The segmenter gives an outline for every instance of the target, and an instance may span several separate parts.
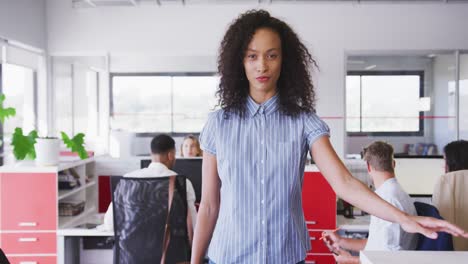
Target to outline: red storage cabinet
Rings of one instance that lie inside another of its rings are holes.
[[[0,203],[1,213],[0,230],[55,230],[57,227],[57,211],[56,207],[57,187],[56,173],[1,173],[1,190]]]
[[[21,257],[10,257],[9,260],[11,264],[56,264],[57,262],[57,257],[53,256],[45,256],[47,257],[39,256],[23,256]]]
[[[313,171],[304,173],[302,196],[304,214],[311,241],[312,250],[307,253],[306,259],[306,263],[313,264],[334,264],[335,262],[334,258],[328,249],[320,239],[321,235],[324,230],[332,230],[336,228],[336,195],[331,187],[321,173],[317,171]]]
[[[5,253],[12,264],[55,264],[57,261],[57,237],[56,233],[57,227],[57,173],[32,173],[2,172],[0,175],[0,246]]]

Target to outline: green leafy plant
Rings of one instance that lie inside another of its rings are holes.
[[[32,159],[36,158],[35,144],[38,137],[38,133],[36,130],[30,131],[28,135],[24,135],[22,128],[17,127],[14,131],[11,144],[13,147],[13,154],[17,160],[22,160],[27,158]],[[62,139],[66,146],[73,152],[77,153],[82,160],[88,157],[88,153],[84,147],[84,139],[85,135],[82,133],[80,133],[71,138],[65,133],[61,131]],[[3,104],[6,98],[4,94],[0,94],[0,120],[1,124],[4,124],[5,120],[12,117],[16,115],[16,110],[10,106],[6,108]]]
[[[73,152],[78,154],[81,159],[83,159],[88,158],[88,154],[85,148],[84,147],[84,139],[85,135],[82,133],[80,133],[76,135],[72,138],[70,140],[70,138],[66,133],[62,131],[61,133],[62,139],[66,146]]]
[[[28,135],[23,135],[23,129],[16,127],[13,135],[11,144],[14,146],[13,151],[14,156],[18,160],[22,160],[26,158],[34,159],[36,158],[36,154],[34,146],[38,137],[38,134],[36,130],[31,131]]]
[[[0,120],[1,124],[4,124],[5,119],[10,117],[14,117],[16,115],[16,111],[15,109],[11,107],[5,108],[3,105],[4,102],[6,98],[4,94],[0,94]]]

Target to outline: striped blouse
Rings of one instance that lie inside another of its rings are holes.
[[[201,146],[203,150],[216,156],[218,173],[221,181],[220,196],[220,210],[208,252],[208,257],[216,263],[296,263],[305,259],[306,253],[310,248],[310,242],[303,214],[301,197],[303,177],[307,152],[314,141],[323,136],[329,136],[329,127],[315,113],[304,113],[294,117],[286,115],[279,110],[279,99],[277,94],[262,104],[258,104],[249,96],[247,100],[247,111],[244,117],[219,110],[211,113],[200,135]]]

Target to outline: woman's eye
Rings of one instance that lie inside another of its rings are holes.
[[[276,54],[270,54],[269,57],[273,59],[277,58],[279,56]]]
[[[251,54],[247,56],[249,59],[255,59],[256,57],[256,55],[255,54]]]

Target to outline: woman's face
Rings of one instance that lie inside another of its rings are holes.
[[[251,41],[248,46],[243,62],[246,75],[249,82],[249,90],[250,94],[255,93],[262,93],[264,94],[276,92],[276,85],[280,76],[282,59],[281,44],[281,40],[278,34],[270,29],[266,28],[261,28],[256,31],[253,36]]]
[[[183,157],[196,157],[198,153],[198,149],[195,141],[189,138],[187,139],[185,139],[183,143],[182,150]]]

